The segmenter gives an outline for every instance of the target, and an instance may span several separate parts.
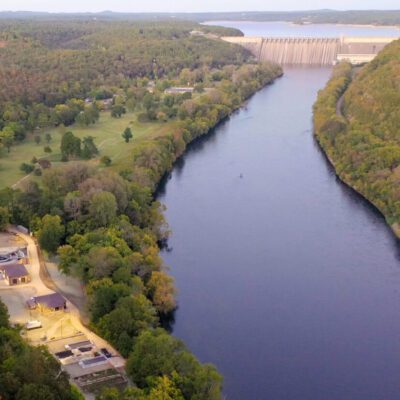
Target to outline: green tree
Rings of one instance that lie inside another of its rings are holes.
[[[24,384],[21,389],[17,392],[16,400],[56,400],[56,399],[50,388],[44,385],[35,384],[31,383],[29,384]]]
[[[100,330],[108,340],[118,348],[124,356],[128,356],[132,348],[136,336],[143,330],[153,328],[158,324],[158,320],[156,313],[149,300],[144,295],[140,294],[139,295],[120,298],[116,304],[115,309],[101,318],[98,324]]]
[[[25,162],[20,165],[20,170],[25,173],[27,174],[31,173],[34,169],[34,166],[31,164],[25,163]]]
[[[122,135],[122,136],[124,139],[127,144],[133,136],[132,133],[132,132],[130,127],[127,127],[124,131]]]
[[[63,157],[64,157],[67,161],[70,156],[75,157],[79,157],[81,153],[81,140],[72,133],[73,132],[67,131],[69,132],[64,133],[62,137],[60,149]]]
[[[118,105],[113,105],[111,109],[111,116],[115,118],[119,118],[120,117],[127,112],[124,106],[117,104]]]
[[[6,127],[1,130],[0,133],[0,141],[3,146],[6,147],[8,152],[10,152],[10,149],[11,147],[14,142],[14,132],[11,127]]]
[[[0,300],[0,328],[9,328],[9,317],[8,310],[5,304]]]
[[[99,153],[98,149],[94,142],[94,137],[90,136],[86,136],[83,140],[83,148],[81,154],[83,158],[88,159],[92,158],[93,157]]]
[[[91,200],[89,206],[89,214],[92,219],[93,225],[97,227],[104,227],[110,225],[114,220],[116,216],[117,210],[117,204],[115,196],[109,192],[99,192],[94,195]]]
[[[4,231],[6,228],[9,222],[9,220],[10,218],[8,209],[5,207],[0,207],[0,231]]]
[[[212,365],[201,365],[194,356],[189,353],[181,341],[169,335],[163,329],[157,329],[152,331],[144,331],[135,341],[132,353],[130,355],[126,367],[128,373],[139,388],[146,388],[151,381],[161,376],[166,376],[173,380],[181,392],[184,398],[200,400],[220,400],[221,396],[222,382],[222,378]]]
[[[45,135],[45,139],[48,144],[52,141],[52,137],[50,133],[46,133]]]
[[[65,232],[65,228],[62,224],[61,219],[58,215],[46,215],[41,219],[40,229],[38,232],[38,237],[39,243],[42,248],[50,253],[55,253],[60,244]]]
[[[34,140],[37,145],[41,143],[41,136],[39,135],[35,135],[34,138]]]
[[[100,161],[103,165],[107,167],[107,166],[111,165],[112,161],[110,157],[106,155],[105,155],[101,157]]]

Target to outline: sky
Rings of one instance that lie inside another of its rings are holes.
[[[132,0],[71,0],[65,1],[61,0],[0,0],[0,11],[10,10],[15,11],[19,10],[32,11],[67,12],[95,12],[107,10],[122,12],[193,12],[216,11],[275,11],[304,10],[328,8],[340,10],[357,9],[400,9],[400,4],[399,0],[281,0],[277,1],[265,0],[148,0],[144,1]]]

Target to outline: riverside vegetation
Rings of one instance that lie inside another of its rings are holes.
[[[28,23],[2,22],[3,47],[0,51],[1,67],[0,80],[3,88],[0,97],[3,157],[9,156],[7,150],[18,151],[18,141],[24,142],[33,130],[45,140],[47,131],[57,125],[61,135],[58,165],[40,167],[34,166],[39,172],[15,189],[6,188],[0,191],[0,213],[2,219],[27,226],[37,235],[41,247],[50,254],[57,253],[60,268],[66,273],[78,276],[85,282],[92,328],[109,341],[127,358],[127,371],[136,386],[123,393],[108,388],[98,399],[171,399],[216,400],[221,398],[222,378],[213,365],[202,365],[188,350],[181,341],[171,336],[162,327],[176,307],[174,281],[167,273],[159,254],[159,245],[167,239],[169,232],[162,213],[162,206],[152,197],[159,183],[191,141],[207,132],[241,105],[248,97],[282,73],[280,67],[270,64],[258,65],[245,49],[219,41],[216,36],[226,31],[206,26],[206,35],[191,34],[192,30],[202,30],[200,25],[185,23],[92,23],[70,22]],[[75,133],[78,125],[95,127],[100,113],[102,118],[121,119],[129,113],[136,123],[117,133],[128,153],[121,159],[109,157],[107,145],[100,149],[96,146],[95,137],[78,137]],[[189,85],[195,88],[193,93],[167,95],[163,90],[173,85]],[[136,136],[135,127],[153,124],[152,134]],[[110,110],[101,112],[104,98],[110,99]],[[5,388],[0,385],[0,394],[7,399],[13,397],[13,392],[3,394]],[[23,85],[24,81],[35,81],[34,88]],[[15,78],[5,78],[9,71]]]
[[[334,166],[340,178],[364,196],[381,211],[397,236],[400,236],[400,138],[399,134],[400,118],[398,107],[400,103],[400,41],[396,41],[389,45],[371,62],[355,73],[349,64],[340,64],[336,66],[332,76],[325,89],[320,92],[314,108],[314,121],[316,137]],[[343,95],[342,111],[337,113],[336,106]]]

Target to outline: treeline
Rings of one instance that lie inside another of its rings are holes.
[[[6,306],[0,301],[0,399],[6,400],[84,400],[78,389],[70,385],[67,374],[61,370],[61,366],[47,350],[44,346],[36,347],[29,346],[22,338],[18,329],[11,327]]]
[[[171,336],[162,328],[176,307],[174,280],[168,275],[159,254],[159,245],[168,238],[169,231],[164,219],[161,205],[152,197],[162,177],[171,170],[174,162],[185,150],[188,143],[207,132],[242,104],[249,96],[281,74],[280,67],[270,64],[260,65],[243,62],[243,51],[222,42],[200,38],[200,42],[207,41],[208,49],[196,49],[195,41],[184,33],[182,40],[191,42],[190,48],[183,48],[188,58],[195,57],[196,62],[187,67],[169,70],[170,75],[152,79],[134,77],[117,90],[111,86],[88,86],[93,97],[84,107],[96,106],[97,102],[112,95],[111,114],[134,109],[139,111],[139,119],[143,123],[154,120],[173,120],[169,130],[163,128],[156,134],[134,141],[130,158],[122,163],[100,169],[94,164],[72,161],[61,166],[44,169],[40,179],[23,181],[19,190],[7,189],[0,191],[0,207],[13,223],[29,227],[36,235],[42,249],[59,256],[59,267],[66,273],[80,277],[85,284],[88,297],[88,305],[93,329],[115,346],[128,360],[127,372],[138,387],[122,394],[112,390],[105,393],[103,399],[157,399],[157,393],[168,394],[174,399],[199,400],[221,400],[222,378],[213,366],[200,364],[181,342]],[[81,143],[73,133],[65,132],[62,142],[63,157],[75,159],[82,156],[85,144],[94,150],[88,141]],[[153,60],[163,36],[153,30],[146,43],[146,53]],[[173,84],[185,84],[194,87],[194,93],[168,95],[163,90]],[[113,46],[106,29],[101,36],[98,31],[86,39],[90,42],[101,40],[103,46]],[[175,42],[183,44],[179,36],[169,40],[173,49]],[[223,52],[215,55],[219,61],[209,55],[219,47]],[[82,104],[81,100],[67,100],[76,104]],[[118,48],[118,36],[114,34],[113,38]],[[153,70],[149,77],[157,77]],[[127,32],[121,27],[121,35]],[[113,30],[120,29],[112,24]]]
[[[314,110],[315,129],[318,140],[333,162],[340,177],[373,203],[383,214],[398,236],[400,232],[399,226],[400,218],[400,193],[399,189],[400,163],[400,138],[398,131],[400,124],[400,115],[397,108],[400,103],[400,41],[396,41],[386,47],[379,55],[356,74],[344,94],[343,108],[343,118],[334,115],[335,101],[339,98],[349,79],[349,67],[339,66],[328,85],[320,94]]]
[[[89,18],[94,18],[105,21],[125,20],[138,21],[164,21],[174,19],[174,21],[196,21],[200,22],[209,21],[278,21],[326,23],[362,24],[393,25],[400,24],[400,14],[399,10],[350,10],[342,11],[325,9],[323,10],[289,11],[256,11],[236,12],[210,12],[188,13],[121,13],[115,12],[59,14],[40,12],[0,12],[0,19],[34,19],[43,21],[56,19],[61,20],[86,20]]]
[[[230,29],[207,27],[188,22],[174,23],[160,22],[156,24],[124,21],[117,22],[85,21],[30,21],[6,20],[0,22],[0,139],[3,146],[9,148],[12,143],[23,140],[28,132],[43,128],[61,125],[69,126],[75,122],[82,112],[88,111],[83,100],[89,97],[99,98],[99,91],[111,96],[119,90],[124,90],[137,84],[137,80],[144,77],[148,79],[175,78],[183,68],[195,69],[202,67],[219,68],[229,64],[239,65],[250,57],[250,53],[238,46],[229,45],[219,40],[211,40],[204,36],[190,34],[194,30],[217,35],[238,33]]]

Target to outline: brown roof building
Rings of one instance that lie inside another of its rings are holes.
[[[27,301],[28,308],[34,309],[38,308],[41,312],[52,311],[60,311],[66,309],[66,302],[65,298],[58,293],[55,292],[50,294],[39,296],[33,297]]]
[[[26,268],[23,264],[15,263],[10,264],[6,264],[0,265],[0,271],[7,282],[10,286],[27,283],[31,281],[30,275]]]

